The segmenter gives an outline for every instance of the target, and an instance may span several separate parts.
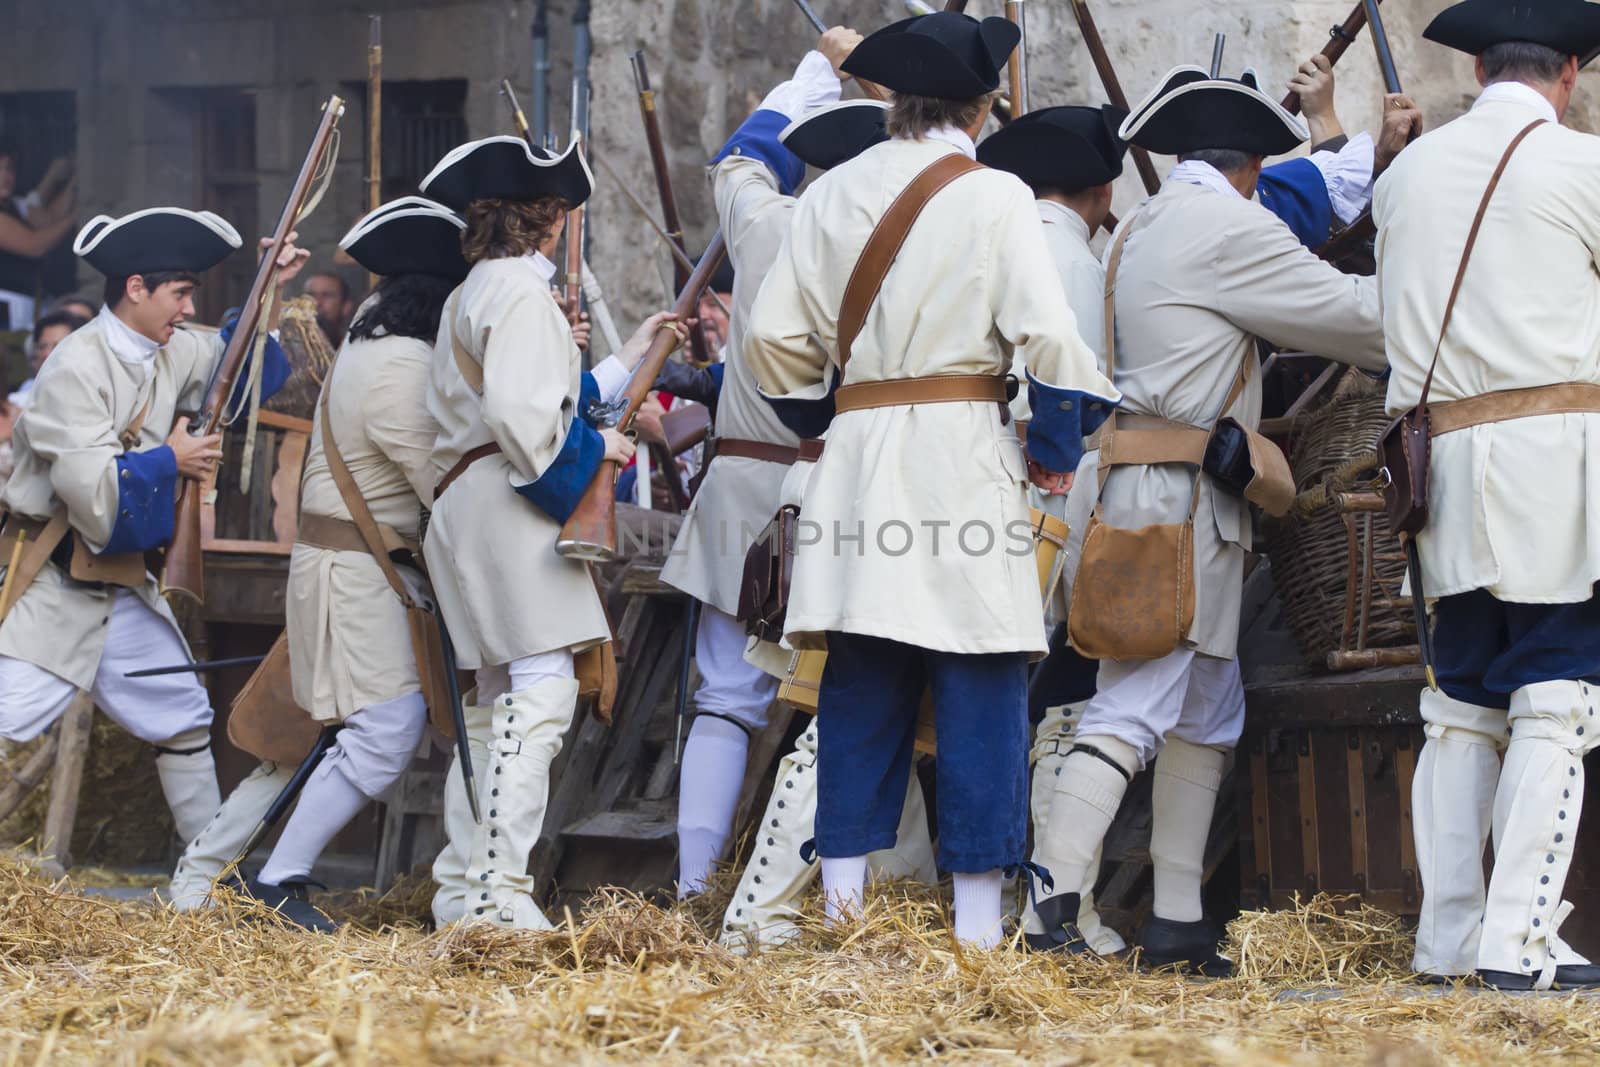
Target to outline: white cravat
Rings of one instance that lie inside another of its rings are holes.
[[[1037,202],[1041,221],[1048,224],[1059,225],[1071,231],[1087,246],[1091,236],[1087,223],[1077,211],[1055,201],[1042,199]]]
[[[1528,85],[1515,81],[1505,81],[1491,84],[1485,87],[1473,105],[1473,110],[1484,103],[1513,103],[1532,109],[1541,117],[1551,123],[1558,123],[1559,119],[1553,104],[1544,96]]]
[[[1169,174],[1168,181],[1176,181],[1199,186],[1220,193],[1238,198],[1244,198],[1220,171],[1208,163],[1198,160],[1180,161]]]
[[[119,318],[108,304],[101,307],[97,317],[102,323],[102,328],[106,342],[118,359],[126,363],[143,367],[148,373],[156,352],[161,346],[156,342],[134,330]]]

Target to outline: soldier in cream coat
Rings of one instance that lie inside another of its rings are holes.
[[[306,899],[312,866],[327,844],[369,801],[379,799],[411,762],[422,738],[427,714],[404,606],[365,547],[331,471],[325,448],[326,435],[334,433],[341,457],[372,517],[396,543],[417,545],[423,511],[432,501],[434,473],[431,455],[437,428],[425,405],[433,347],[444,302],[468,270],[461,252],[462,219],[441,205],[412,196],[386,204],[355,224],[340,246],[382,281],[359,311],[324,388],[326,409],[319,402],[302,475],[300,535],[291,554],[286,619],[295,702],[317,721],[343,724],[334,744],[310,777],[265,866],[245,887],[255,897],[307,929],[326,931],[333,927]],[[173,881],[173,901],[181,908],[199,904],[293,774],[294,766],[263,764],[230,794],[217,817],[184,853]],[[413,600],[427,605],[433,598],[418,567],[397,561],[395,569]]]
[[[1520,415],[1439,434],[1432,442],[1429,520],[1418,538],[1426,594],[1433,602],[1437,691],[1424,689],[1420,704],[1427,735],[1413,782],[1414,833],[1423,893],[1414,966],[1421,973],[1450,979],[1474,974],[1501,990],[1600,986],[1600,973],[1556,934],[1570,906],[1562,898],[1584,797],[1584,757],[1600,740],[1600,605],[1592,588],[1600,573],[1600,477],[1593,434],[1600,435],[1600,402],[1591,394],[1575,405],[1524,392]],[[1593,391],[1600,381],[1600,139],[1561,126],[1581,60],[1600,47],[1600,7],[1575,0],[1547,0],[1509,5],[1474,0],[1448,8],[1424,32],[1429,39],[1477,56],[1476,74],[1484,90],[1466,114],[1418,141],[1379,182],[1374,206],[1384,322],[1392,368],[1387,407],[1396,415],[1418,404],[1437,347],[1437,366],[1428,395],[1436,432],[1452,401],[1504,402],[1506,392],[1577,382]],[[1445,308],[1467,236],[1492,174],[1515,137],[1538,121],[1513,153],[1489,205],[1441,343]],[[1482,859],[1492,826],[1495,862],[1486,894]]]
[[[906,403],[929,375],[965,375],[993,381],[1019,357],[1039,398],[1027,445],[1034,479],[1058,492],[1068,486],[1086,434],[1109,412],[1118,394],[1099,373],[1060,294],[1031,194],[1017,178],[985,169],[963,175],[933,196],[888,270],[841,376],[838,311],[864,245],[891,203],[918,174],[955,152],[971,156],[1017,32],[1006,20],[937,13],[895,23],[863,41],[843,68],[893,91],[890,138],[819,178],[798,205],[790,232],[753,310],[746,353],[766,393],[799,432],[816,433],[832,421],[828,444],[805,493],[805,512],[823,535],[798,549],[786,629],[791,644],[829,650],[820,696],[816,843],[831,918],[860,908],[867,853],[893,844],[910,767],[914,716],[926,685],[933,687],[940,740],[939,864],[955,873],[956,936],[971,945],[993,945],[999,940],[1002,868],[1021,863],[1026,822],[1026,661],[1045,650],[1043,615],[1026,527],[1029,466],[1009,425],[1003,399]],[[854,407],[862,384],[891,390],[886,406]]]
[[[1303,126],[1256,88],[1254,78],[1212,80],[1199,68],[1177,68],[1121,127],[1125,140],[1181,159],[1160,192],[1125,220],[1116,237],[1123,249],[1116,279],[1116,381],[1128,412],[1207,428],[1223,413],[1253,427],[1260,417],[1260,380],[1254,364],[1257,337],[1376,370],[1385,366],[1374,281],[1344,276],[1312,255],[1281,220],[1251,200],[1264,156],[1289,151],[1307,136]],[[1185,464],[1116,467],[1098,497],[1106,523],[1121,528],[1182,521],[1197,490],[1194,554],[1195,621],[1180,648],[1160,660],[1101,660],[1096,689],[1056,784],[1047,830],[1034,855],[1069,893],[1092,864],[1131,777],[1161,752],[1153,803],[1161,813],[1150,847],[1155,880],[1154,915],[1139,936],[1144,963],[1185,965],[1207,974],[1225,973],[1230,965],[1214,951],[1220,933],[1203,919],[1200,895],[1203,850],[1226,758],[1243,728],[1243,697],[1236,652],[1244,554],[1250,547],[1249,508]],[[1066,925],[1077,911],[1077,900],[1042,900],[1037,911],[1069,949],[1086,947]],[[1086,515],[1096,500],[1097,472],[1092,460],[1080,467],[1068,515]],[[1220,410],[1243,366],[1250,367],[1244,390],[1227,413]],[[1409,109],[1395,109],[1395,124],[1417,118]]]
[[[533,899],[527,859],[541,832],[548,795],[548,772],[574,716],[578,693],[573,654],[611,639],[607,620],[587,567],[554,551],[559,532],[605,459],[626,463],[634,448],[623,434],[590,425],[591,406],[616,395],[660,328],[684,329],[664,313],[649,318],[615,356],[585,375],[571,328],[550,287],[556,268],[551,260],[570,209],[585,202],[593,180],[575,147],[557,158],[514,137],[492,137],[453,149],[423,181],[422,191],[466,215],[465,249],[472,270],[446,303],[432,365],[428,407],[440,427],[432,452],[438,483],[424,549],[434,590],[455,644],[459,666],[477,671],[477,704],[466,711],[475,767],[483,822],[475,825],[466,804],[460,768],[454,762],[446,784],[447,847],[435,863],[434,915],[441,924],[461,919],[523,929],[551,928]]]
[[[31,581],[5,574],[9,609],[0,625],[0,738],[22,742],[40,734],[65,711],[78,690],[91,691],[97,706],[135,736],[156,746],[160,781],[181,839],[188,844],[214,815],[220,799],[210,744],[213,712],[207,693],[192,673],[128,679],[136,668],[189,662],[190,652],[155,578],[144,571],[142,555],[170,541],[182,478],[204,479],[221,456],[220,435],[193,436],[177,411],[199,409],[228,335],[185,327],[200,274],[240,247],[238,232],[213,213],[156,207],[114,220],[100,215],[80,231],[73,250],[107,278],[105,302],[97,318],[62,341],[40,372],[29,409],[14,428],[15,469],[3,492],[7,547],[20,529],[26,535],[21,572],[46,520],[63,515],[68,533]],[[103,559],[125,555],[140,578],[130,585],[72,580],[68,570],[76,553]],[[288,361],[274,340],[266,344],[261,393],[269,396],[288,379]],[[294,277],[306,255],[291,244],[282,252],[280,279]]]

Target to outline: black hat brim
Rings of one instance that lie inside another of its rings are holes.
[[[204,273],[242,246],[242,239],[231,225],[212,212],[196,212],[174,207],[145,209],[116,219],[103,215],[91,219],[79,232],[73,243],[73,251],[106,277],[118,278],[162,272]]]
[[[998,89],[1001,69],[1021,38],[1019,29],[1003,17],[980,20],[952,12],[937,12],[896,22],[869,35],[851,53],[840,68],[846,73],[879,84],[898,94],[953,100],[971,100]]]
[[[461,237],[466,226],[459,216],[441,204],[418,197],[406,197],[381,206],[356,223],[340,242],[340,247],[368,271],[383,277],[411,274],[424,274],[460,281],[466,277],[469,267],[462,252]]]
[[[1016,175],[1032,188],[1073,192],[1105,184],[1121,175],[1126,145],[1115,133],[1129,113],[1110,105],[1099,107],[1054,107],[1026,114],[990,136],[978,146],[977,159],[984,165]]]
[[[1248,82],[1211,78],[1200,68],[1178,67],[1133,112],[1118,131],[1122,139],[1156,154],[1175,155],[1210,149],[1230,149],[1263,156],[1280,155],[1294,150],[1309,137],[1305,124]]]
[[[1582,0],[1464,0],[1447,8],[1434,18],[1423,32],[1424,39],[1473,55],[1478,55],[1493,45],[1512,42],[1528,42],[1550,48],[1564,55],[1577,55],[1587,62],[1600,50],[1600,5]]]
[[[559,156],[531,147],[520,137],[501,135],[463,144],[446,155],[420,183],[420,191],[454,211],[464,213],[473,200],[496,199],[525,202],[558,196],[574,208],[587,201],[593,190],[593,177],[575,143]]]
[[[820,108],[794,121],[779,134],[780,143],[805,163],[821,170],[828,170],[853,158],[873,146],[888,140],[886,121],[889,105],[873,100],[851,100]]]

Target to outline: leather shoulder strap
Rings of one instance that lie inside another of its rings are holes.
[[[407,609],[415,605],[385,547],[380,529],[347,467],[337,446],[329,413],[329,396],[332,386],[334,366],[330,367],[322,388],[319,404],[321,416],[321,441],[330,472],[341,497],[370,553],[393,590]]]
[[[152,408],[155,394],[154,384],[152,380],[151,391],[144,404],[129,424],[119,435],[119,440],[125,451],[131,451],[135,449],[139,440],[139,436]]]
[[[954,180],[984,166],[958,152],[945,155],[924,170],[896,197],[869,237],[847,284],[839,315],[837,337],[841,379],[855,340],[890,268],[912,227],[929,201]]]
[[[1416,409],[1419,423],[1425,409],[1443,342],[1446,335],[1474,246],[1491,200],[1514,152],[1533,130],[1546,123],[1545,119],[1538,119],[1525,126],[1507,146],[1488,183],[1473,220],[1447,302],[1433,354]]]

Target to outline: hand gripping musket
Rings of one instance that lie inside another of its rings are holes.
[[[238,852],[224,871],[237,871],[287,813],[303,789],[311,776],[333,746],[343,724],[333,723],[323,727],[314,745],[296,769],[290,780],[273,800]]]
[[[199,436],[215,433],[267,311],[268,294],[275,286],[278,259],[305,206],[325,157],[332,151],[337,124],[346,107],[340,96],[332,95],[324,105],[321,121],[281,214],[217,370],[212,379],[199,413],[190,422],[190,433]],[[163,595],[183,595],[203,604],[204,594],[200,520],[202,503],[200,482],[185,479],[179,488],[173,540],[166,550],[161,585]]]
[[[1397,94],[1403,92],[1378,5],[1381,0],[1363,0],[1366,19],[1387,94]],[[1335,235],[1317,249],[1317,255],[1328,262],[1337,262],[1349,255],[1375,235],[1376,229],[1369,206],[1348,226]],[[1423,645],[1424,663],[1428,662],[1427,657],[1428,651],[1424,640]]]
[[[642,119],[666,229],[677,249],[687,257],[687,244],[672,184],[657,111],[655,94],[651,86],[645,56],[642,50],[632,54],[631,59]],[[691,354],[694,361],[699,364],[710,362],[712,355],[701,324],[697,322],[690,329]],[[673,290],[680,290],[686,283],[691,270],[675,259]]]
[[[811,24],[819,36],[826,33],[829,28],[807,0],[795,0],[796,5],[804,16]],[[862,81],[858,79],[857,84],[865,95],[875,100],[884,101],[888,99],[887,92],[880,86],[873,83]],[[928,13],[913,11],[913,14]]]
[[[1131,110],[1127,97],[1120,84],[1109,54],[1101,37],[1086,0],[1072,0],[1072,10],[1110,103],[1126,111]],[[1130,146],[1129,150],[1147,194],[1154,195],[1159,191],[1161,182],[1148,151],[1138,146]]]
[[[616,557],[616,534],[614,488],[619,466],[613,461],[604,460],[574,512],[564,525],[557,541],[556,551],[565,557],[605,562]],[[627,384],[618,399],[599,412],[602,423],[627,433],[638,410],[677,343],[676,334],[663,326],[631,374]],[[726,254],[725,244],[720,230],[714,237],[686,285],[679,293],[671,311],[681,321],[691,316],[699,298]]]
[[[1347,49],[1356,39],[1361,30],[1369,23],[1369,13],[1376,13],[1376,3],[1369,5],[1367,0],[1358,0],[1350,14],[1343,23],[1330,29],[1330,40],[1319,53],[1329,60],[1330,66],[1336,65]],[[1297,93],[1289,92],[1282,101],[1282,106],[1293,114],[1298,114],[1301,108],[1301,102]]]

